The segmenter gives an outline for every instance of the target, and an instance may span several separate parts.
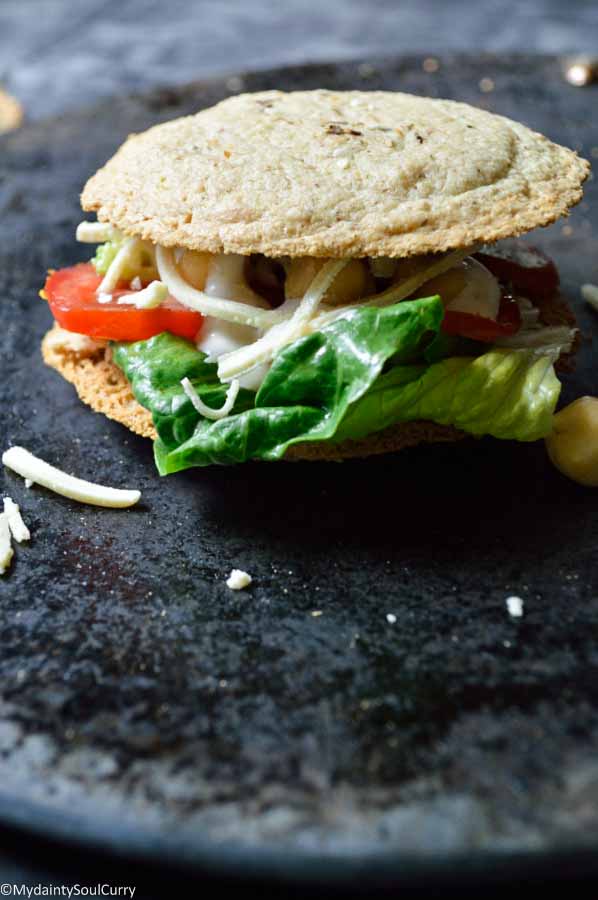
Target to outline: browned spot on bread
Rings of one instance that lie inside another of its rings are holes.
[[[315,91],[285,93],[277,91],[235,96],[197,114],[162,124],[127,140],[111,160],[85,184],[81,205],[126,232],[165,246],[180,246],[209,252],[324,257],[411,256],[496,241],[557,220],[582,198],[582,184],[589,172],[589,164],[575,153],[514,121],[462,103],[393,92]]]

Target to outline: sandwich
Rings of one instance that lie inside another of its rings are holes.
[[[574,318],[560,294],[554,262],[518,236],[563,217],[580,199],[590,165],[576,154],[516,122],[461,103],[388,92],[316,92],[269,92],[233,96],[213,107],[133,135],[83,187],[82,208],[97,218],[78,225],[77,239],[98,245],[92,260],[49,273],[42,293],[56,322],[41,344],[45,362],[70,381],[86,404],[153,441],[158,472],[168,474],[195,466],[287,459],[339,460],[395,451],[424,442],[450,441],[486,435],[505,440],[534,441],[549,435],[561,385],[555,371],[570,364],[578,341]]]

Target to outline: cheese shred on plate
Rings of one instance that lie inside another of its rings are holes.
[[[0,575],[4,575],[10,566],[14,553],[12,545],[12,539],[19,543],[30,540],[30,532],[22,518],[19,507],[11,498],[5,497],[3,503],[3,511],[0,515]]]
[[[11,533],[8,520],[6,513],[0,513],[0,575],[3,575],[9,567],[14,553],[11,542]]]
[[[29,541],[31,536],[30,532],[21,515],[19,506],[12,499],[7,497],[3,500],[4,510],[4,514],[7,518],[10,531],[14,540],[21,544],[24,541]]]
[[[132,506],[139,501],[141,494],[139,490],[123,490],[103,486],[69,475],[38,458],[22,447],[14,446],[3,453],[2,460],[4,465],[23,477],[56,493],[82,503],[109,508],[124,508]]]

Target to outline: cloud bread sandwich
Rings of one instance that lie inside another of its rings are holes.
[[[461,103],[387,92],[319,92],[270,92],[235,96],[212,108],[129,137],[113,158],[88,181],[82,195],[83,210],[96,212],[98,221],[80,223],[77,239],[99,245],[92,261],[49,273],[43,292],[57,323],[43,341],[44,359],[67,379],[90,406],[154,441],[156,464],[162,475],[194,466],[287,458],[339,459],[395,450],[424,441],[452,441],[468,435],[531,441],[548,435],[561,386],[554,370],[571,356],[576,340],[575,320],[559,296],[557,271],[550,259],[514,237],[557,220],[579,201],[590,166],[576,154],[517,123]]]

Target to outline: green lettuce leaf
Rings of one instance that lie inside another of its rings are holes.
[[[497,348],[476,357],[455,356],[428,363],[426,351],[436,340],[444,312],[438,296],[379,309],[358,309],[284,348],[277,355],[258,393],[241,390],[231,415],[221,420],[208,420],[199,415],[179,385],[182,378],[188,377],[205,403],[216,408],[224,404],[227,386],[219,382],[216,369],[192,343],[166,333],[146,341],[113,345],[113,358],[127,376],[137,400],[151,412],[159,437],[154,446],[157,466],[162,475],[195,466],[238,463],[251,459],[278,459],[294,443],[306,441],[337,441],[361,438],[399,422],[424,419],[455,426],[472,434],[529,442],[549,434],[560,387],[550,356],[531,351]]]
[[[320,331],[300,339],[279,351],[257,395],[241,391],[232,414],[223,420],[207,420],[196,413],[180,386],[182,377],[189,377],[198,393],[208,405],[220,406],[224,402],[225,386],[219,385],[215,365],[205,364],[205,358],[191,343],[167,334],[141,342],[114,345],[113,358],[125,373],[139,402],[151,411],[159,436],[155,444],[156,462],[161,475],[194,466],[237,463],[253,458],[278,459],[292,443],[331,439],[350,407],[366,393],[381,373],[388,359],[398,362],[414,358],[429,335],[438,333],[444,310],[439,297],[432,297],[380,309],[368,308],[353,311],[331,323]]]
[[[539,357],[532,352],[495,349],[476,358],[453,357],[429,366],[399,366],[379,377],[368,393],[353,406],[336,432],[335,440],[356,439],[399,422],[423,419],[454,426],[473,435],[489,435],[502,439],[532,441],[546,436],[552,429],[552,417],[559,395],[561,386],[549,356]]]
[[[188,377],[197,393],[206,404],[216,409],[224,404],[228,387],[219,381],[216,365],[205,361],[205,355],[198,350],[193,343],[168,333],[164,332],[147,340],[130,343],[113,343],[112,348],[113,360],[123,370],[132,386],[134,394],[139,403],[151,412],[156,430],[165,448],[174,449],[190,438],[198,422],[202,419],[183,390],[180,383],[183,378]],[[255,392],[241,389],[235,403],[233,414],[254,407]]]
[[[118,251],[121,245],[121,241],[110,241],[98,246],[95,254],[91,261],[98,275],[104,275],[107,271]]]

